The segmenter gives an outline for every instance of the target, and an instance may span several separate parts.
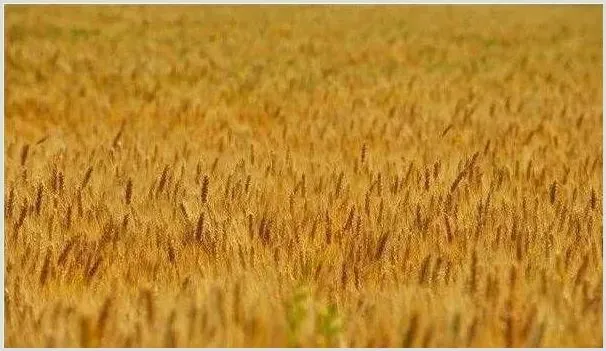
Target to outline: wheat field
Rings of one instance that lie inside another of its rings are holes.
[[[599,347],[603,345],[602,138],[602,6],[26,6],[6,5],[5,9],[4,226],[4,342],[6,347],[254,347],[258,346],[355,347]]]

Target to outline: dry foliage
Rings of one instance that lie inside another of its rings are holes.
[[[5,28],[5,345],[12,346],[602,346],[602,10],[600,6],[269,7],[7,6]]]

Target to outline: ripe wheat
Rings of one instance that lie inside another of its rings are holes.
[[[36,6],[5,6],[5,345],[10,347],[75,346],[429,346],[602,346],[602,12],[599,6],[232,7]]]

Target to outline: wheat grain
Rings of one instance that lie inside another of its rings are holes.
[[[129,179],[126,186],[125,191],[125,197],[124,197],[126,205],[130,205],[132,197],[132,188],[133,186],[132,179]]]

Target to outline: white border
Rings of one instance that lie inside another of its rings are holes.
[[[560,4],[564,5],[568,4],[573,5],[595,5],[604,4],[603,0],[596,0],[574,1],[566,0],[544,1],[540,0],[520,1],[510,1],[506,2],[497,0],[482,1],[478,0],[464,1],[445,1],[441,0],[417,1],[399,1],[395,0],[369,1],[355,1],[347,0],[325,1],[278,1],[276,0],[262,1],[173,1],[119,1],[59,1],[61,2],[47,0],[30,2],[24,1],[11,0],[9,1],[2,1],[3,4],[21,4],[28,5],[51,4],[55,5],[70,4],[88,5],[97,4],[148,4],[152,5],[161,4],[171,5],[192,4],[214,4],[218,5],[229,4],[304,4],[350,4],[354,5],[359,4],[369,4],[373,5],[390,4],[398,4],[421,5],[427,4],[446,5],[482,4],[503,5],[527,5],[538,4],[547,5]]]

